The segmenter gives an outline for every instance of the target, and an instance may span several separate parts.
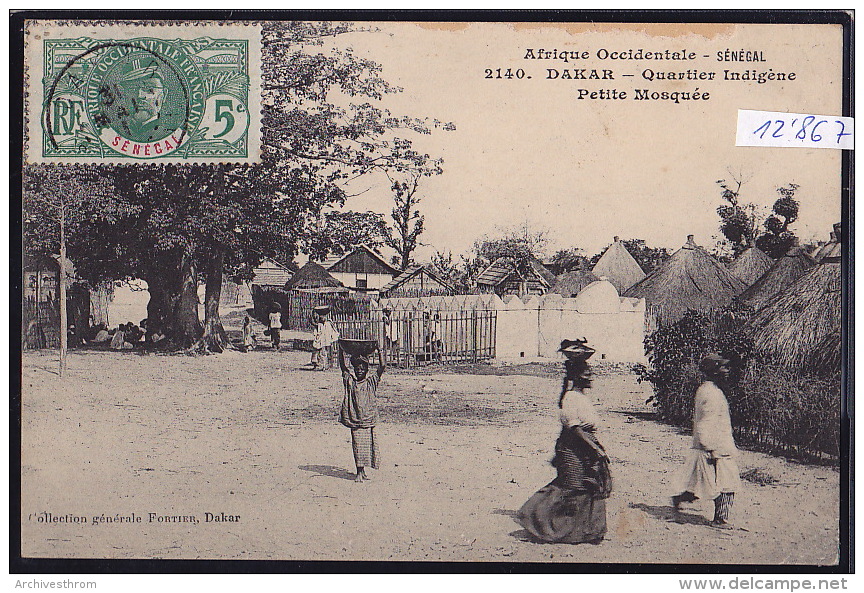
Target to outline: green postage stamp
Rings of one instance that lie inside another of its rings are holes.
[[[26,27],[25,44],[27,141],[26,158],[30,163],[215,162],[255,162],[260,160],[260,27],[253,24],[132,25],[126,24],[81,25],[30,21]]]

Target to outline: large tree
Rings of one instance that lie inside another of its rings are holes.
[[[741,190],[746,181],[741,175],[732,175],[732,183],[722,180],[716,181],[721,189],[721,196],[726,203],[716,209],[720,219],[720,230],[731,248],[733,258],[749,247],[756,246],[775,259],[781,257],[798,240],[789,226],[797,220],[799,205],[795,195],[800,186],[791,183],[776,190],[781,195],[774,203],[770,214],[766,214],[763,209],[751,202],[744,202],[741,197]]]
[[[756,246],[775,259],[783,256],[797,241],[797,237],[788,227],[798,219],[799,202],[794,198],[799,186],[791,183],[776,190],[781,196],[773,203],[772,212],[763,224],[766,232],[759,236],[756,241]]]
[[[721,188],[721,196],[725,203],[717,208],[717,213],[721,220],[720,225],[720,230],[731,246],[735,256],[747,248],[754,245],[757,236],[761,214],[760,210],[755,204],[741,200],[741,188],[748,181],[739,175],[732,177],[732,181],[720,180],[716,182]]]
[[[393,228],[388,230],[385,240],[387,245],[397,252],[393,262],[402,270],[406,270],[412,261],[412,254],[419,245],[419,238],[424,229],[424,217],[417,208],[421,196],[417,194],[421,173],[411,172],[405,180],[394,179],[391,186],[394,196],[394,206],[391,212]]]
[[[73,271],[66,268],[69,255],[68,244],[78,246],[87,235],[85,230],[88,223],[95,220],[111,220],[128,214],[128,210],[113,197],[111,187],[93,166],[72,166],[45,165],[28,167],[23,173],[23,244],[29,253],[56,257],[59,267],[58,290],[57,299],[59,306],[60,374],[65,370],[67,346],[67,324],[66,279]]]

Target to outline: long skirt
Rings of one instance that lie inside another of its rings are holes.
[[[589,492],[565,489],[552,482],[539,490],[522,506],[518,513],[518,519],[524,528],[537,538],[545,542],[556,543],[569,543],[600,542],[607,532],[605,499],[596,497]]]
[[[733,457],[720,457],[710,463],[710,455],[705,451],[698,449],[691,449],[688,455],[682,472],[678,478],[678,489],[676,493],[689,492],[700,498],[708,500],[717,498],[721,493],[729,493],[740,491],[740,481],[737,463]]]
[[[371,467],[375,469],[379,469],[379,453],[376,439],[374,433],[374,428],[359,428],[355,429],[351,429],[352,441],[352,446],[355,462],[356,467]]]

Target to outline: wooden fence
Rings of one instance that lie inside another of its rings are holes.
[[[38,302],[33,298],[24,298],[22,305],[22,346],[26,349],[55,348],[60,346],[59,331],[59,307],[54,299]]]
[[[271,306],[275,302],[281,306],[282,329],[309,332],[313,331],[313,308],[319,306],[329,306],[333,315],[364,315],[370,311],[372,300],[368,295],[356,293],[314,293],[253,285],[252,294],[254,309],[254,317],[266,325]]]
[[[331,313],[330,318],[342,338],[351,339],[374,339],[380,344],[388,365],[404,368],[420,366],[432,363],[454,364],[475,362],[495,357],[495,344],[497,311],[474,310],[438,311],[434,313],[415,310],[396,310],[386,317],[381,310],[370,310],[362,313]]]

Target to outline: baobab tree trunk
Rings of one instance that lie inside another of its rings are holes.
[[[154,263],[152,270],[144,279],[148,284],[150,299],[148,306],[148,335],[160,331],[167,336],[167,344],[174,348],[182,349],[189,348],[196,344],[203,332],[198,313],[197,277],[192,257],[184,252],[163,257]]]
[[[224,254],[223,250],[217,250],[207,263],[205,293],[205,317],[203,334],[197,345],[199,349],[218,353],[223,351],[228,343],[227,335],[222,325],[219,309],[223,276]]]

